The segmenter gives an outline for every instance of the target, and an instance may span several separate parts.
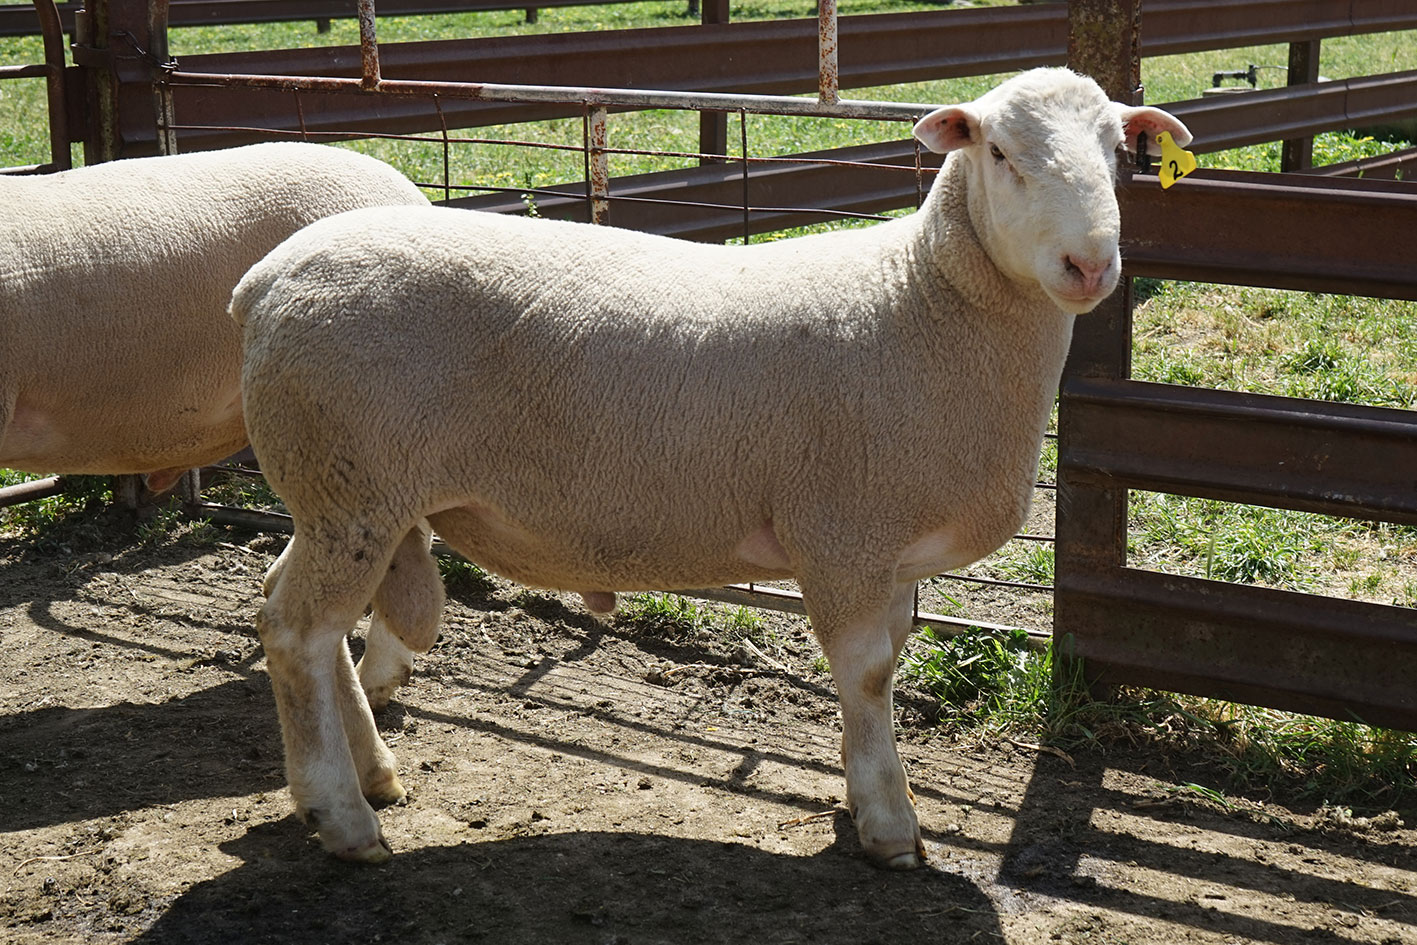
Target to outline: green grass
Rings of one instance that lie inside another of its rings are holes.
[[[0,536],[14,534],[35,536],[76,512],[100,507],[112,501],[111,479],[107,477],[87,476],[71,476],[64,479],[65,491],[60,495],[0,509]],[[0,469],[0,488],[46,477],[7,469]]]
[[[939,702],[942,722],[996,731],[1037,728],[1037,721],[1045,717],[1053,693],[1051,651],[1041,653],[1031,650],[1027,632],[1020,630],[1004,635],[976,629],[954,636],[945,635],[928,626],[922,628],[907,648],[900,661],[898,676],[904,684],[921,690]]]
[[[617,611],[616,620],[641,631],[680,640],[691,640],[705,632],[732,642],[745,640],[776,649],[778,642],[760,614],[750,607],[717,605],[694,601],[680,595],[660,593],[640,593],[623,598]]]
[[[1203,756],[1212,784],[1181,782],[1168,789],[1230,806],[1223,792],[1269,799],[1282,798],[1284,803],[1339,805],[1369,812],[1417,803],[1417,740],[1409,734],[1257,707],[1144,689],[1124,688],[1103,699],[1092,698],[1081,682],[1085,667],[1076,660],[1056,660],[1052,644],[1042,649],[1030,647],[1021,634],[1005,635],[975,629],[951,638],[925,627],[907,645],[898,676],[903,687],[937,700],[936,730],[964,740],[1035,739],[1062,751],[1074,751],[1087,746],[1147,743],[1166,747],[1173,758]]]

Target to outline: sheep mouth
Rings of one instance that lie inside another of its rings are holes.
[[[1095,293],[1075,293],[1053,289],[1047,290],[1047,294],[1063,309],[1073,314],[1084,314],[1090,311],[1112,294],[1116,287],[1115,284],[1102,291]]]

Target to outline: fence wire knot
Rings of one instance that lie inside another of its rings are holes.
[[[122,30],[113,35],[125,40],[138,55],[134,57],[120,57],[124,58],[135,58],[143,60],[155,69],[169,76],[179,68],[178,60],[174,57],[169,57],[165,60],[159,60],[157,56],[140,46],[135,37],[130,31]]]

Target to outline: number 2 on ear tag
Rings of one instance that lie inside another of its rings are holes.
[[[1169,132],[1160,132],[1155,139],[1161,147],[1160,165],[1158,173],[1162,189],[1168,189],[1178,180],[1194,171],[1198,165],[1194,155],[1177,145]]]

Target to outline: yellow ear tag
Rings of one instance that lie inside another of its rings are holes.
[[[1198,165],[1194,155],[1177,145],[1169,132],[1160,132],[1155,139],[1161,147],[1160,167],[1158,173],[1162,189],[1168,189],[1178,180],[1194,171]]]

